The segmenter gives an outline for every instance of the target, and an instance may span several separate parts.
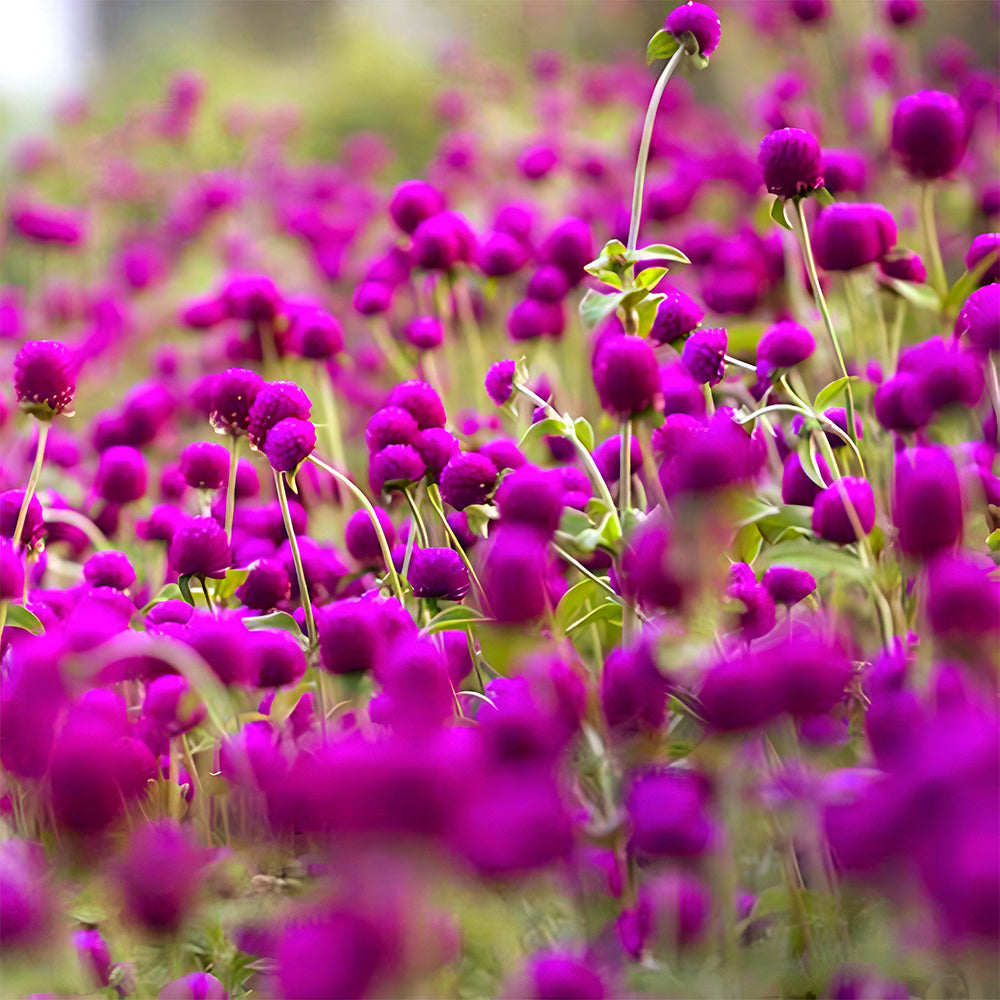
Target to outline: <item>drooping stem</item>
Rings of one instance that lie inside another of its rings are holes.
[[[328,473],[349,490],[352,494],[365,509],[376,533],[383,558],[394,594],[401,603],[405,603],[405,598],[400,580],[393,563],[389,545],[373,506],[364,493],[345,475],[312,454],[309,458],[313,463]]]
[[[932,286],[938,294],[939,298],[943,302],[947,293],[947,281],[937,232],[934,208],[934,195],[932,183],[928,182],[921,186],[920,195],[920,210],[922,231],[930,265],[929,275]]]
[[[227,484],[225,515],[225,527],[227,542],[231,544],[235,505],[235,497],[238,461],[239,437],[232,435],[230,441],[230,455],[229,476]]]
[[[301,599],[307,626],[307,630],[310,646],[314,647],[317,643],[317,631],[300,551],[290,514],[284,480],[279,472],[272,470],[274,480],[285,528],[289,541]]]
[[[21,536],[25,524],[30,503],[34,495],[43,465],[46,442],[50,427],[50,421],[38,421],[38,436],[35,460],[29,478],[24,494],[19,512],[13,537],[13,543],[15,547],[20,544]]]
[[[680,45],[668,62],[656,83],[648,106],[643,126],[635,173],[631,211],[631,218],[627,246],[628,251],[636,251],[642,206],[644,182],[653,127],[657,111],[665,88],[684,55],[685,51],[684,46]]]
[[[801,198],[793,202],[794,206],[793,217],[790,221],[801,247],[815,301],[833,345],[842,375],[847,381],[845,385],[847,431],[856,449],[858,442],[855,424],[855,408],[852,387],[841,347],[819,279],[810,241]]]

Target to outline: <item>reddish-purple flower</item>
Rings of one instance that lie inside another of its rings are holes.
[[[758,161],[767,191],[782,198],[790,198],[806,195],[823,186],[823,178],[821,170],[822,154],[819,143],[811,133],[797,128],[784,128],[775,131],[764,137],[760,146]]]
[[[14,386],[17,399],[22,410],[42,420],[50,420],[56,415],[62,413],[72,415],[72,406],[76,388],[76,374],[73,353],[63,344],[56,341],[27,341],[19,350],[14,360]]]

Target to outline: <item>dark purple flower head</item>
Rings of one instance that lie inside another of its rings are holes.
[[[502,232],[494,232],[486,235],[480,243],[476,257],[476,264],[486,277],[504,277],[517,273],[529,260],[529,250],[514,237]]]
[[[948,453],[939,448],[919,447],[897,453],[892,504],[892,518],[898,532],[897,542],[901,551],[914,556],[928,558],[942,550],[952,548],[960,541],[963,530],[963,512],[962,495],[957,471]]]
[[[352,305],[357,314],[364,316],[374,316],[388,312],[391,306],[394,289],[389,285],[380,281],[367,280],[360,283],[356,286],[352,299]]]
[[[611,994],[598,971],[584,958],[575,957],[569,954],[549,953],[535,956],[530,960],[522,977],[511,989],[504,991],[504,995],[514,1000],[559,1000],[563,998],[574,998],[578,1000],[602,1000]]]
[[[697,302],[681,291],[673,288],[661,288],[667,297],[658,304],[656,317],[649,334],[649,339],[658,344],[671,342],[692,332],[704,318],[704,311]]]
[[[968,140],[969,124],[965,111],[954,97],[938,91],[921,91],[899,101],[893,114],[891,136],[891,148],[908,174],[919,180],[933,180],[950,174],[958,167],[964,157]]]
[[[289,633],[267,630],[260,630],[248,634],[248,653],[257,665],[252,675],[254,685],[263,688],[274,688],[295,684],[305,672],[307,666],[304,652]]]
[[[626,335],[616,335],[607,337],[598,348],[592,363],[593,378],[602,407],[615,416],[631,416],[654,405],[659,395],[659,369],[650,343],[643,338]]]
[[[32,549],[45,533],[42,505],[37,495],[33,495],[29,503],[26,517],[20,539],[15,540],[13,536],[25,494],[24,490],[8,490],[0,494],[0,536],[9,539],[13,542]]]
[[[731,565],[726,590],[726,595],[739,601],[743,606],[738,615],[738,625],[740,633],[747,641],[764,636],[773,629],[776,619],[775,601],[766,587],[758,583],[752,569],[746,563],[736,562]]]
[[[229,1000],[229,995],[223,984],[219,979],[207,972],[194,972],[167,983],[158,995],[158,1000]]]
[[[409,412],[415,419],[420,430],[430,427],[444,427],[447,419],[444,406],[437,392],[429,383],[419,380],[410,380],[399,383],[391,389],[387,402],[387,406],[397,406]]]
[[[147,464],[141,452],[132,447],[122,445],[109,448],[101,454],[95,481],[95,491],[102,499],[114,504],[122,504],[139,500],[145,495],[147,486]]]
[[[714,824],[709,814],[709,790],[706,780],[694,772],[670,768],[643,772],[634,779],[628,792],[627,807],[632,827],[628,850],[642,857],[697,857],[710,850],[715,838]]]
[[[783,128],[768,134],[761,142],[758,161],[767,191],[782,198],[790,198],[806,195],[823,186],[822,164],[822,151],[816,138],[809,132],[795,128]]]
[[[838,203],[826,207],[819,213],[814,224],[813,245],[817,263],[827,271],[849,271],[873,262],[893,248],[897,238],[896,224],[888,210],[878,204],[856,204]]]
[[[210,421],[217,431],[236,436],[246,434],[250,421],[250,410],[260,390],[265,384],[263,379],[256,373],[246,369],[232,368],[224,371],[214,378],[212,386]]]
[[[658,730],[664,724],[666,717],[666,701],[672,683],[656,664],[654,645],[646,638],[630,647],[615,648],[607,656],[601,678],[601,706],[609,726],[621,733]]]
[[[236,589],[236,595],[245,607],[258,611],[268,611],[289,598],[291,589],[288,575],[283,565],[278,559],[261,559],[251,566],[246,580]]]
[[[619,433],[606,439],[595,447],[592,453],[595,464],[602,477],[609,486],[618,482],[621,470],[621,459],[622,439]],[[630,441],[629,454],[629,467],[633,473],[640,469],[642,464],[642,454],[641,445],[636,436],[632,436]]]
[[[56,910],[49,885],[45,854],[40,844],[18,839],[7,839],[0,846],[0,943],[12,958],[20,947],[31,947],[41,943],[52,934],[52,926]]]
[[[570,286],[565,274],[559,267],[552,265],[543,265],[536,270],[529,281],[526,291],[527,297],[540,301],[553,303],[562,301],[569,290]]]
[[[470,586],[469,574],[459,554],[450,548],[430,548],[422,549],[414,548],[409,569],[408,579],[416,597],[460,601],[468,591]]]
[[[964,337],[975,350],[985,352],[1000,352],[1000,284],[992,283],[974,291],[966,301],[956,321],[955,328],[956,334]]]
[[[426,466],[428,480],[434,482],[439,481],[443,470],[454,455],[460,451],[460,444],[457,438],[449,431],[444,428],[432,427],[418,432],[414,441],[414,446],[420,455]]]
[[[322,667],[333,674],[344,674],[374,670],[378,667],[384,655],[388,639],[380,616],[378,603],[365,600],[343,600],[318,610],[317,618]]]
[[[768,378],[779,369],[793,367],[810,357],[815,350],[816,345],[813,336],[807,328],[792,321],[781,321],[771,326],[760,339],[757,349],[757,370],[760,377]]]
[[[154,678],[148,683],[142,706],[143,715],[152,720],[171,737],[188,731],[203,721],[207,714],[206,706],[191,689],[190,682],[184,677],[174,674],[168,674]],[[185,605],[189,611],[193,610],[189,605]]]
[[[455,263],[471,261],[476,251],[477,241],[468,221],[457,212],[443,211],[420,222],[413,234],[413,241],[410,251],[410,259],[415,267],[428,271],[448,271]]]
[[[996,579],[994,566],[987,559],[941,555],[928,566],[926,606],[932,630],[939,636],[966,637],[1000,633],[1000,582]]]
[[[290,417],[302,420],[308,420],[311,412],[311,402],[303,390],[294,382],[278,381],[265,384],[261,386],[250,409],[247,428],[250,445],[256,450],[264,451],[269,431],[280,421]]]
[[[393,444],[387,446],[372,456],[369,463],[369,476],[371,487],[375,493],[402,487],[422,479],[426,471],[426,464],[415,447],[408,445]]]
[[[96,929],[90,930],[81,929],[73,932],[72,939],[73,945],[81,963],[88,972],[88,977],[101,988],[109,985],[112,966],[108,944]]]
[[[761,581],[776,603],[791,606],[800,602],[817,588],[817,582],[808,571],[785,565],[775,565],[766,570]]]
[[[682,360],[687,370],[698,383],[713,386],[717,384],[724,378],[725,372],[724,358],[728,343],[728,335],[726,330],[721,328],[699,329],[692,333],[685,342],[682,353]]]
[[[272,321],[282,308],[282,295],[273,281],[264,275],[235,275],[227,281],[221,295],[226,304],[229,316],[233,318],[254,321]]]
[[[513,392],[513,387],[516,365],[513,360],[503,360],[492,364],[487,372],[485,379],[485,387],[488,395],[495,405],[502,406],[509,400]]]
[[[389,204],[389,214],[399,229],[408,234],[413,234],[421,222],[443,211],[446,206],[444,196],[435,188],[421,180],[409,180],[401,183],[395,188]]]
[[[212,517],[187,518],[176,528],[171,539],[168,551],[170,565],[179,576],[194,575],[222,579],[231,564],[231,552],[224,528]]]
[[[795,18],[803,24],[811,24],[825,20],[829,14],[829,0],[790,0],[790,8]]]
[[[861,193],[865,189],[867,177],[867,164],[862,155],[851,150],[822,149],[822,173],[824,180],[824,185],[831,194],[835,196],[845,192]]]
[[[849,544],[857,541],[858,533],[848,508],[852,508],[862,533],[866,535],[872,530],[875,520],[875,512],[873,491],[867,480],[854,477],[843,477],[818,494],[813,505],[812,524],[813,531],[822,538],[840,544]]]
[[[366,566],[382,566],[383,558],[378,537],[367,511],[361,509],[351,515],[345,526],[345,545],[349,554],[360,564]],[[390,549],[394,543],[396,535],[394,526],[387,512],[381,507],[375,507],[376,516]]]
[[[882,256],[878,262],[879,271],[887,277],[918,284],[926,283],[927,276],[926,268],[918,254],[911,250],[897,246],[887,254]]]
[[[884,0],[884,10],[889,23],[896,27],[902,27],[918,20],[924,16],[925,10],[923,0]]]
[[[212,295],[189,300],[181,308],[178,318],[180,324],[192,329],[201,330],[213,328],[229,318],[228,305],[222,296]]]
[[[289,333],[289,348],[301,357],[316,360],[325,360],[343,350],[344,342],[341,326],[337,319],[322,309],[310,308],[297,313]]]
[[[528,465],[523,465],[505,477],[496,491],[495,501],[503,524],[520,524],[538,529],[546,538],[552,538],[559,525],[562,511],[564,490],[558,473]]]
[[[622,555],[618,576],[621,593],[631,601],[637,601],[641,607],[649,611],[660,609],[674,609],[681,606],[685,598],[684,582],[677,572],[671,557],[671,538],[669,526],[657,518],[649,518],[635,529],[628,539]]]
[[[495,487],[498,474],[496,467],[486,456],[475,452],[460,452],[452,457],[441,473],[440,485],[442,498],[456,510],[461,510],[471,505],[484,503],[492,493]]]
[[[663,401],[663,413],[667,415],[679,413],[700,417],[706,414],[706,403],[703,391],[698,382],[691,376],[683,362],[677,361],[660,368],[660,382]]]
[[[38,243],[52,243],[70,246],[78,245],[86,239],[86,228],[83,217],[79,213],[59,207],[38,203],[22,202],[11,207],[9,215],[11,228],[26,239]]]
[[[974,238],[965,257],[966,270],[972,271],[986,256],[992,256],[992,262],[984,272],[980,280],[980,284],[1000,282],[1000,233],[983,233]]]
[[[542,244],[539,253],[540,263],[557,266],[563,273],[571,286],[577,285],[585,276],[584,267],[594,256],[593,236],[587,223],[579,218],[569,217],[560,221],[552,228]]]
[[[76,372],[73,354],[65,345],[56,341],[28,341],[22,345],[14,359],[14,388],[19,405],[22,410],[41,420],[51,420],[56,414],[65,413],[71,415],[76,386]]]
[[[527,298],[516,303],[508,313],[506,327],[510,340],[516,343],[540,338],[547,335],[556,336],[562,331],[563,312],[560,304],[531,298]]]
[[[272,468],[278,472],[294,472],[313,451],[316,443],[316,431],[311,421],[288,417],[273,425],[267,433],[267,439],[263,450]]]
[[[444,329],[440,320],[433,316],[419,316],[408,323],[404,329],[404,336],[407,342],[419,350],[432,350],[440,346],[444,339]]]
[[[204,442],[194,442],[186,447],[181,454],[180,466],[181,474],[188,486],[199,489],[216,490],[225,486],[229,476],[229,457],[228,450],[220,444]]]
[[[5,537],[0,537],[0,603],[9,601],[20,602],[23,597],[25,577],[23,562],[10,541]]]
[[[897,364],[897,378],[904,374],[914,376],[927,404],[935,410],[957,403],[967,407],[975,407],[982,397],[985,387],[982,363],[974,351],[966,350],[960,340],[945,341],[942,337],[933,337],[928,340],[903,349],[900,353]],[[990,298],[985,296],[976,301],[987,306]],[[979,328],[984,335],[991,330],[987,320],[984,328]],[[989,291],[993,286],[987,286],[973,295]]]
[[[665,30],[674,35],[677,40],[683,44],[685,34],[689,32],[693,35],[697,43],[697,52],[690,53],[708,58],[717,49],[721,36],[721,23],[717,14],[709,5],[690,1],[674,9],[668,16],[665,23]]]
[[[552,145],[545,143],[540,143],[531,146],[522,151],[517,160],[517,167],[522,176],[531,181],[541,180],[550,174],[559,164],[559,155],[557,151]]]
[[[506,623],[528,623],[541,617],[548,605],[548,598],[544,577],[548,567],[546,544],[536,531],[517,525],[502,525],[492,532],[484,551],[479,572],[492,616],[498,621]]]
[[[110,587],[116,590],[124,591],[135,582],[136,572],[125,553],[109,550],[96,553],[90,557],[84,565],[84,578],[93,587]]]
[[[373,413],[365,430],[365,442],[370,454],[374,454],[391,444],[403,444],[414,445],[419,431],[416,419],[409,411],[398,406],[388,405]]]

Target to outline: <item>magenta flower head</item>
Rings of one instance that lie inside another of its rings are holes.
[[[70,246],[78,245],[86,239],[86,229],[84,218],[79,214],[70,210],[39,203],[22,203],[12,207],[10,214],[10,224],[12,229],[27,240],[45,244],[52,243]]]
[[[721,23],[717,14],[709,5],[690,1],[674,9],[668,16],[665,23],[665,30],[673,35],[680,44],[685,45],[685,35],[690,32],[698,46],[695,51],[688,51],[693,55],[700,55],[706,58],[710,57],[717,47],[721,37]]]
[[[840,544],[849,544],[857,541],[858,535],[848,505],[852,508],[862,533],[866,535],[873,529],[875,518],[874,495],[870,484],[864,479],[853,477],[843,477],[817,495],[813,506],[812,521],[813,531],[822,538]]]
[[[646,639],[631,646],[612,649],[606,658],[601,677],[601,706],[609,726],[621,734],[660,729],[666,718],[666,704],[671,685],[670,680],[657,666],[652,643]]]
[[[352,298],[352,306],[359,315],[366,316],[380,315],[389,311],[391,307],[394,290],[392,286],[379,281],[366,280],[357,285]]]
[[[109,550],[96,553],[90,557],[84,565],[84,579],[93,587],[110,587],[116,590],[124,591],[135,582],[136,573],[125,553]]]
[[[630,536],[622,555],[619,573],[619,582],[622,594],[632,601],[637,601],[645,610],[672,609],[680,607],[684,599],[683,582],[675,571],[670,556],[670,528],[660,519],[651,517],[637,527]]]
[[[502,994],[512,1000],[558,1000],[569,997],[579,1000],[602,1000],[612,994],[598,972],[584,959],[561,953],[535,955],[529,962],[523,974]]]
[[[827,271],[848,271],[872,263],[895,246],[897,235],[896,224],[889,211],[879,204],[856,204],[838,203],[826,207],[818,215],[814,225],[813,246],[817,263]]]
[[[557,336],[561,330],[562,310],[559,304],[531,298],[527,298],[515,304],[508,314],[506,324],[509,339],[515,343],[540,338],[547,335]]]
[[[55,907],[48,881],[48,874],[44,851],[39,843],[17,839],[9,839],[0,844],[0,943],[7,951],[41,944],[51,933]]]
[[[973,239],[965,258],[966,269],[972,271],[986,256],[992,256],[992,262],[984,272],[980,280],[980,284],[995,282],[1000,282],[1000,233],[985,233],[977,236]]]
[[[346,674],[374,670],[379,666],[384,655],[388,639],[377,602],[365,600],[343,600],[318,610],[317,617],[321,662],[324,669],[333,674]]]
[[[371,457],[369,464],[369,478],[372,490],[377,493],[398,489],[422,479],[426,472],[427,466],[417,449],[410,445],[392,444],[382,449]]]
[[[422,180],[408,180],[399,184],[393,192],[389,206],[389,213],[396,226],[405,233],[412,235],[421,222],[443,211],[446,206],[444,197],[438,190]]]
[[[388,405],[375,412],[370,419],[365,430],[365,442],[370,454],[373,455],[389,445],[400,444],[415,445],[419,430],[416,420],[410,412],[398,406]]]
[[[470,260],[475,253],[476,239],[466,219],[455,212],[443,211],[420,222],[413,234],[413,240],[410,252],[410,260],[414,266],[426,271],[448,271],[458,262]]]
[[[344,341],[341,326],[337,319],[322,309],[311,308],[302,311],[296,315],[289,334],[289,346],[292,351],[302,357],[314,360],[326,360],[343,349]]]
[[[918,20],[923,17],[925,10],[923,0],[884,0],[884,12],[889,23],[895,27],[902,27]]]
[[[147,465],[142,453],[135,448],[124,445],[109,448],[101,454],[95,481],[95,490],[102,499],[112,504],[124,504],[138,500],[145,495],[147,486]]]
[[[924,90],[898,101],[893,115],[891,131],[891,148],[908,174],[916,180],[933,180],[950,174],[958,167],[965,155],[969,131],[969,123],[965,112],[955,98],[942,92]]]
[[[273,688],[295,684],[305,672],[307,666],[304,652],[288,633],[269,630],[261,630],[249,633],[248,653],[256,662],[256,670],[252,680],[258,688]]]
[[[87,930],[82,929],[73,932],[72,939],[73,945],[82,965],[88,970],[89,976],[99,987],[105,987],[109,985],[112,966],[108,944],[97,929]]]
[[[469,574],[458,552],[448,548],[432,548],[420,549],[414,548],[409,569],[408,580],[416,597],[423,598],[459,601],[466,595],[470,586]]]
[[[288,417],[275,424],[268,432],[264,452],[274,470],[280,472],[294,472],[313,451],[316,443],[316,435],[315,428],[311,421]]]
[[[207,972],[194,972],[166,984],[158,995],[158,1000],[229,1000],[229,995],[223,984],[219,979]]]
[[[943,449],[930,447],[918,447],[897,453],[892,508],[892,519],[898,531],[897,541],[900,549],[907,554],[927,559],[942,550],[952,548],[960,541],[963,530],[963,504],[958,474],[951,459]]]
[[[602,407],[611,414],[622,417],[634,415],[654,405],[660,393],[659,370],[653,350],[648,341],[640,337],[625,335],[614,335],[606,338],[598,348],[592,363],[593,378]]]
[[[758,161],[767,190],[783,199],[805,196],[823,186],[822,165],[822,153],[819,143],[811,133],[798,128],[784,128],[775,131],[764,137],[759,148]]]
[[[536,270],[529,281],[526,291],[527,297],[540,301],[553,303],[560,302],[566,295],[569,290],[570,285],[563,271],[554,265],[543,265]]]
[[[977,351],[986,352],[1000,352],[1000,284],[992,283],[974,291],[966,301],[956,321],[955,334],[962,337]]]
[[[222,579],[231,564],[231,552],[224,528],[212,517],[189,518],[177,527],[170,542],[168,556],[170,565],[179,576],[192,576]]]
[[[649,339],[658,344],[669,343],[692,332],[704,318],[704,310],[694,299],[677,289],[671,288],[663,288],[666,298],[659,303],[656,316],[649,334]]]
[[[221,296],[226,304],[230,318],[257,322],[273,320],[281,310],[283,301],[281,293],[273,281],[265,275],[235,275],[228,279]]]
[[[186,447],[181,453],[180,470],[184,480],[188,486],[198,489],[217,490],[226,485],[229,473],[229,454],[227,449],[219,444],[207,442],[194,442]]]
[[[456,510],[463,510],[468,506],[484,503],[492,493],[496,485],[498,473],[495,465],[484,455],[474,452],[459,452],[452,457],[442,471],[440,485],[442,498]]]
[[[698,383],[713,386],[717,384],[723,379],[725,372],[724,358],[728,343],[728,335],[726,330],[721,328],[700,329],[692,333],[685,342],[682,353],[682,360],[687,370]]]
[[[765,571],[761,582],[771,595],[776,604],[782,604],[789,607],[800,602],[817,588],[816,580],[808,571],[785,565],[775,565]]]
[[[289,598],[291,589],[289,577],[283,565],[278,559],[265,559],[257,561],[250,569],[246,580],[236,589],[236,595],[245,607],[258,611],[268,611]]]
[[[486,392],[495,405],[502,406],[509,400],[513,392],[513,386],[516,367],[514,360],[503,360],[492,364],[488,370],[485,379]]]
[[[581,219],[573,217],[567,217],[556,224],[545,239],[539,251],[540,263],[554,265],[561,270],[571,286],[577,285],[585,276],[584,267],[594,256],[593,236],[587,223]]]
[[[919,255],[914,251],[898,246],[878,260],[878,270],[886,277],[922,285],[927,279],[927,273],[925,265]]]
[[[809,358],[816,349],[815,339],[807,328],[792,321],[782,321],[771,325],[760,339],[757,349],[757,372],[760,377],[768,378],[779,369],[791,368]]]
[[[530,622],[542,617],[548,605],[548,596],[544,578],[547,563],[546,542],[537,532],[518,525],[508,526],[502,525],[492,533],[483,558],[479,575],[485,591],[490,612],[497,621],[513,624]]]
[[[309,419],[311,408],[311,402],[303,390],[293,382],[279,381],[264,384],[260,389],[250,409],[247,431],[251,447],[259,451],[264,451],[269,430],[280,421],[290,417],[305,421]]]
[[[432,350],[440,347],[444,339],[444,329],[440,320],[433,316],[419,316],[408,323],[404,329],[404,336],[407,342],[419,350]]]
[[[210,421],[217,432],[239,436],[247,433],[250,420],[250,411],[259,391],[265,384],[263,379],[256,373],[247,369],[231,368],[220,373],[213,381],[210,406]]]
[[[72,406],[76,388],[76,372],[72,352],[62,343],[54,341],[29,341],[22,345],[14,359],[14,387],[19,406],[24,411],[41,420],[50,420],[57,414],[73,415]]]
[[[632,826],[629,851],[642,857],[697,857],[711,849],[715,836],[714,825],[709,814],[709,788],[704,778],[694,772],[669,768],[646,771],[635,778],[628,793],[627,806]]]
[[[427,382],[420,380],[409,380],[396,385],[391,389],[386,405],[399,407],[409,412],[416,420],[418,429],[422,430],[432,427],[445,427],[447,418],[444,406],[436,390]]]
[[[868,165],[862,155],[850,150],[822,149],[822,172],[826,189],[834,196],[846,192],[862,193],[866,185]]]
[[[0,537],[0,602],[12,601],[19,602],[23,596],[25,576],[23,564],[11,541],[4,537]]]
[[[505,477],[496,491],[495,502],[504,524],[519,524],[536,528],[547,539],[551,539],[558,527],[562,515],[564,489],[559,474],[551,470],[543,470],[531,465],[523,465]]]
[[[529,260],[529,250],[514,237],[502,232],[493,232],[484,237],[478,248],[476,256],[476,264],[485,276],[495,278],[508,276],[518,272]]]
[[[988,560],[941,555],[929,565],[926,607],[932,629],[936,635],[957,637],[978,636],[1000,633],[1000,582],[996,579],[994,566]]]
[[[352,514],[345,525],[344,534],[345,545],[350,556],[363,566],[382,566],[383,557],[378,538],[367,511],[361,509]],[[396,540],[395,528],[387,512],[381,507],[375,507],[376,516],[390,549]]]

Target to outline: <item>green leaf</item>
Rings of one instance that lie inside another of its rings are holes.
[[[607,268],[589,272],[597,279],[621,292],[623,286],[622,277],[616,272]]]
[[[284,631],[291,635],[303,650],[307,649],[309,644],[308,638],[304,635],[293,617],[285,612],[276,611],[266,615],[248,617],[243,619],[244,626],[251,631],[264,630]]]
[[[636,275],[635,282],[638,287],[650,289],[656,286],[669,271],[667,267],[657,267],[653,266],[645,269]]]
[[[679,43],[672,33],[668,32],[664,29],[660,29],[651,38],[648,44],[646,53],[647,65],[651,65],[655,61],[671,58],[679,47]]]
[[[269,717],[274,723],[281,724],[288,718],[302,697],[313,688],[311,682],[303,680],[293,687],[279,689],[272,700]]]
[[[765,540],[773,545],[789,535],[798,536],[812,537],[812,529],[811,525],[812,507],[797,505],[783,505],[773,513],[759,519],[755,523],[758,530]]]
[[[636,250],[633,257],[637,262],[666,260],[684,264],[691,264],[690,260],[680,249],[664,244],[652,244]]]
[[[176,600],[181,598],[181,591],[178,585],[174,583],[170,583],[163,586],[153,598],[141,609],[139,613],[141,617],[145,617],[157,604],[167,600]]]
[[[592,329],[609,317],[618,307],[622,293],[613,294],[603,293],[590,288],[581,301],[579,308],[582,320],[588,329]]]
[[[755,523],[749,523],[740,528],[736,535],[733,546],[733,557],[734,561],[747,563],[751,566],[760,552],[763,542],[763,538],[759,529]]]
[[[643,336],[648,335],[655,321],[660,303],[667,297],[663,293],[649,295],[638,304],[637,309],[639,320],[638,335]]]
[[[770,214],[772,219],[788,231],[792,231],[792,228],[786,217],[784,209],[784,203],[782,198],[776,197],[772,205]]]
[[[760,558],[765,565],[788,564],[807,570],[819,579],[830,574],[839,574],[866,585],[870,580],[871,573],[863,567],[857,557],[848,550],[828,547],[824,545],[802,539],[779,542],[761,553]]]
[[[799,455],[803,470],[811,481],[822,489],[826,489],[828,484],[824,480],[816,461],[816,447],[814,437],[811,433],[805,446],[799,449]]]
[[[602,256],[623,261],[627,259],[628,253],[627,248],[624,243],[617,239],[611,239],[605,245],[602,250]]]
[[[972,270],[964,272],[947,293],[945,303],[947,310],[956,310],[964,304],[968,297],[979,285],[985,272],[994,264],[997,258],[997,251],[993,250],[977,262]]]
[[[178,586],[183,599],[194,608],[195,604],[190,588],[191,574],[180,575],[178,582]]]
[[[245,582],[250,572],[250,568],[240,569],[229,568],[226,573],[225,577],[219,582],[215,590],[215,596],[217,600],[223,601],[234,594],[236,589]]]
[[[595,446],[595,435],[592,425],[584,417],[578,417],[573,423],[573,428],[577,438],[586,448],[589,451],[593,451]]]
[[[740,515],[736,523],[739,528],[759,521],[768,516],[778,513],[779,508],[771,503],[756,497],[744,495],[739,498],[738,503],[737,515]]]
[[[488,537],[488,530],[489,522],[499,517],[496,511],[492,506],[484,505],[469,505],[464,511],[470,532],[484,538]]]
[[[986,540],[986,543],[989,549],[994,552],[1000,551],[1000,529],[996,529],[990,533]]]
[[[523,448],[528,442],[538,439],[547,435],[563,436],[566,431],[566,423],[561,417],[548,417],[530,425],[522,435],[519,441],[519,447]]]
[[[597,599],[602,592],[602,588],[593,580],[586,577],[567,590],[561,599],[555,611],[554,620],[556,626],[561,632],[565,632],[569,623],[577,619],[585,606],[590,602]]]
[[[574,536],[583,531],[592,527],[591,521],[587,514],[581,511],[569,507],[565,507],[562,512],[559,525],[559,530],[569,535]]]
[[[570,634],[592,623],[606,621],[620,625],[622,621],[622,606],[617,602],[609,600],[599,605],[569,624],[566,628],[566,634]]]
[[[648,289],[644,288],[633,288],[616,297],[619,298],[618,307],[627,310],[635,307],[650,294]]]
[[[842,393],[848,383],[859,381],[859,376],[843,376],[828,384],[819,391],[816,397],[813,405],[815,410],[819,412],[823,411],[833,400]]]
[[[894,278],[888,277],[884,279],[885,284],[915,307],[927,311],[938,312],[941,307],[941,302],[936,292],[929,285],[904,281]]]
[[[825,207],[834,204],[835,200],[832,194],[824,187],[814,190],[813,194],[822,207]]]
[[[7,610],[6,625],[24,629],[35,635],[43,635],[45,630],[40,620],[25,607],[15,604],[7,604]]]
[[[471,625],[491,621],[491,619],[484,617],[480,611],[463,605],[456,605],[436,614],[421,630],[422,634],[429,635],[442,631],[465,628]]]

